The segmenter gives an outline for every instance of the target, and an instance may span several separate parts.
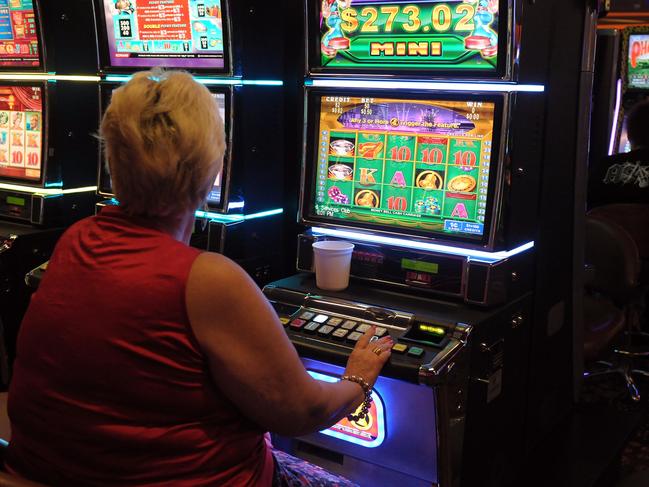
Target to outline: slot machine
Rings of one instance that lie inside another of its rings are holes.
[[[593,134],[591,145],[591,163],[595,163],[604,156],[632,151],[627,132],[627,114],[634,105],[647,99],[649,94],[649,26],[635,26],[621,29],[602,28],[598,32],[598,51],[596,63],[596,79],[592,120]]]
[[[225,123],[227,147],[223,171],[218,177],[208,199],[208,207],[197,212],[197,228],[192,238],[192,245],[227,255],[235,260],[260,282],[266,282],[281,271],[282,234],[276,230],[283,223],[283,92],[281,74],[283,67],[281,30],[270,29],[265,20],[271,12],[266,1],[228,2],[224,0],[173,0],[160,9],[156,2],[126,2],[118,6],[112,0],[95,1],[97,29],[100,33],[101,83],[101,114],[109,102],[112,91],[128,78],[129,73],[158,66],[187,70],[210,89],[218,103]],[[98,192],[105,199],[98,207],[116,203],[106,165],[100,153]],[[269,53],[265,45],[252,39],[263,39],[277,48]],[[203,221],[207,221],[205,230],[201,229]],[[173,27],[164,27],[171,22]]]
[[[377,325],[377,336],[391,335],[395,342],[391,357],[376,384],[369,418],[355,422],[345,419],[328,429],[298,438],[273,438],[277,447],[341,474],[362,485],[389,486],[516,485],[518,470],[533,446],[571,409],[573,384],[573,331],[580,312],[575,284],[580,267],[573,216],[580,185],[576,168],[585,165],[587,118],[577,101],[590,97],[591,63],[581,55],[593,49],[596,9],[575,2],[455,1],[326,0],[305,2],[304,116],[299,218],[304,230],[297,236],[297,275],[268,284],[264,289],[310,374],[322,381],[338,381],[354,344],[370,325]],[[354,244],[350,287],[340,292],[318,290],[313,273],[313,242],[342,239]]]
[[[97,110],[93,103],[97,96],[96,75],[96,47],[93,34],[85,27],[92,12],[85,1],[73,0],[64,5],[36,0],[0,1],[0,283],[0,322],[4,327],[10,363],[14,353],[13,346],[18,327],[30,295],[23,281],[27,272],[48,259],[56,241],[65,226],[92,213],[95,201],[96,167],[93,156],[96,152],[96,143],[93,135]],[[72,47],[70,36],[79,34],[73,51],[65,52]]]

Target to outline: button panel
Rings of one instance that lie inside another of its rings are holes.
[[[358,341],[373,325],[350,317],[322,313],[315,310],[308,310],[301,308],[292,315],[282,320],[288,330],[296,336],[302,334],[316,336],[321,343],[329,341],[332,345],[343,346],[349,349],[355,346]],[[395,343],[392,348],[393,359],[399,361],[416,361],[420,363],[426,358],[426,346],[418,346],[417,341],[410,343]],[[392,332],[392,336],[395,342],[405,337],[400,333],[394,334],[390,329],[383,326],[376,326],[374,340],[389,336]]]

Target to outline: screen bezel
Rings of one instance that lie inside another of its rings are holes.
[[[446,79],[450,78],[468,80],[510,80],[512,76],[512,47],[513,38],[511,24],[513,13],[510,0],[499,0],[498,59],[496,69],[490,73],[485,70],[467,69],[456,70],[440,68],[425,69],[421,68],[397,68],[385,67],[371,68],[365,67],[331,68],[319,66],[320,62],[320,37],[319,20],[320,0],[305,0],[306,4],[305,12],[306,18],[306,40],[305,53],[307,61],[306,75],[343,75],[350,76],[379,75],[386,78],[409,78]]]
[[[153,67],[139,66],[113,66],[111,61],[106,19],[104,11],[103,0],[93,0],[93,7],[95,11],[95,17],[98,40],[98,50],[100,66],[100,72],[105,73],[126,74],[149,69],[153,69]],[[170,69],[181,69],[193,73],[204,74],[213,73],[228,76],[232,76],[232,45],[230,12],[228,0],[220,0],[222,8],[223,22],[224,51],[223,56],[224,64],[224,68],[207,68],[191,67],[169,68]],[[159,59],[164,61],[165,58],[151,58],[154,59]],[[167,66],[160,65],[162,68]]]
[[[22,71],[35,72],[46,72],[45,65],[45,46],[44,37],[42,29],[43,24],[42,21],[39,0],[32,0],[34,8],[34,12],[36,32],[39,48],[39,57],[38,55],[39,66],[4,66],[0,65],[0,72],[18,72]]]
[[[649,86],[645,88],[634,87],[629,84],[629,43],[631,35],[649,35],[649,26],[643,26],[641,27],[629,27],[624,30],[622,41],[622,54],[621,58],[623,59],[621,71],[621,77],[623,81],[623,87],[624,91],[634,92],[636,93],[649,91]]]
[[[33,187],[43,187],[47,171],[49,147],[49,96],[47,82],[25,82],[1,81],[0,86],[13,86],[36,87],[41,88],[42,98],[42,114],[41,114],[43,134],[42,138],[41,155],[41,173],[39,179],[14,178],[7,176],[0,176],[0,182]]]
[[[228,208],[230,191],[230,184],[232,145],[232,130],[234,117],[233,102],[234,93],[232,87],[222,86],[224,87],[207,86],[210,92],[216,94],[223,94],[225,98],[225,117],[224,121],[226,148],[221,175],[221,199],[219,204],[212,203],[208,203],[210,211],[214,211],[220,213],[226,213]],[[97,192],[100,196],[108,198],[115,198],[115,194],[112,191],[112,184],[108,168],[107,162],[104,157],[103,144],[99,144],[98,153],[98,171]],[[123,85],[119,83],[101,83],[99,93],[99,125],[100,127],[104,112],[109,103],[113,90],[118,88]]]
[[[507,133],[507,119],[504,115],[508,109],[509,100],[507,95],[481,92],[469,92],[411,91],[398,93],[376,89],[359,90],[355,89],[329,89],[307,88],[305,95],[305,118],[304,147],[301,176],[301,189],[299,215],[299,222],[304,225],[337,228],[342,227],[400,237],[415,237],[427,241],[446,242],[469,247],[491,249],[494,245],[499,201],[504,173],[502,161],[506,144],[503,143],[503,135]],[[413,230],[402,227],[393,227],[319,216],[315,214],[315,201],[313,197],[315,170],[313,162],[316,158],[318,143],[321,96],[346,96],[417,100],[483,101],[495,103],[492,143],[492,158],[490,162],[489,184],[483,234],[478,236]]]

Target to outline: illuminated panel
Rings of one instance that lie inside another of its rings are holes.
[[[217,205],[217,206],[221,204],[222,196],[222,173],[218,173],[215,183],[207,198],[209,204]],[[212,93],[217,102],[221,119],[225,122],[226,118],[225,97],[224,93]],[[226,163],[224,160],[224,164]]]
[[[339,69],[358,68],[408,70],[480,71],[489,73],[497,70],[501,46],[498,30],[506,26],[501,12],[506,12],[506,2],[495,0],[460,1],[456,0],[417,0],[410,2],[395,0],[316,0],[319,8],[313,22],[318,22],[320,68]]]
[[[21,86],[0,86],[0,178],[24,181],[40,181],[42,168],[43,132],[43,95],[41,87]]]
[[[649,89],[649,35],[638,35],[629,35],[628,47],[627,82],[629,88],[640,89]]]
[[[477,241],[484,237],[487,220],[491,177],[496,166],[492,162],[496,103],[486,99],[402,99],[338,96],[321,96],[318,124],[317,152],[311,164],[315,174],[311,182],[311,205],[314,218],[337,224],[371,226],[378,229],[393,229],[426,235],[437,234],[449,235]]]
[[[0,68],[40,67],[39,37],[37,21],[32,0],[0,0]]]
[[[322,434],[364,447],[369,448],[375,448],[381,445],[385,439],[385,423],[384,408],[382,400],[378,393],[374,390],[372,393],[372,404],[369,413],[368,419],[356,422],[352,422],[345,418],[340,421],[328,429],[320,431]],[[308,373],[315,379],[326,382],[338,382],[338,378],[308,370]]]
[[[103,0],[103,9],[111,67],[136,68],[159,66],[178,68],[208,68],[220,70],[225,68],[225,54],[227,47],[227,39],[224,33],[223,5],[220,0],[130,0]]]

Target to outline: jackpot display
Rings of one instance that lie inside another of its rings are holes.
[[[628,87],[634,89],[649,89],[649,35],[633,35],[629,35],[628,46],[627,81]]]
[[[500,46],[499,29],[504,26],[499,0],[420,0],[408,2],[397,0],[316,0],[321,5],[314,21],[319,21],[319,69],[342,69],[359,68],[389,70],[438,70],[447,71],[474,70],[487,73],[496,72],[501,51]]]
[[[34,7],[33,0],[0,0],[0,68],[35,68],[40,67],[41,63],[40,59],[38,26]]]
[[[43,133],[43,95],[41,87],[18,86],[0,86],[0,178],[30,181],[39,181],[41,177],[42,163]]]
[[[320,105],[317,138],[317,150],[311,189],[312,208],[309,218],[343,224],[400,230],[427,235],[432,233],[453,234],[473,240],[482,240],[488,215],[489,183],[492,172],[492,155],[496,106],[495,101],[416,100],[318,95]]]
[[[102,0],[103,4],[110,62],[111,67],[122,68],[138,68],[160,66],[175,68],[188,68],[225,70],[226,39],[224,35],[224,20],[221,0]]]

